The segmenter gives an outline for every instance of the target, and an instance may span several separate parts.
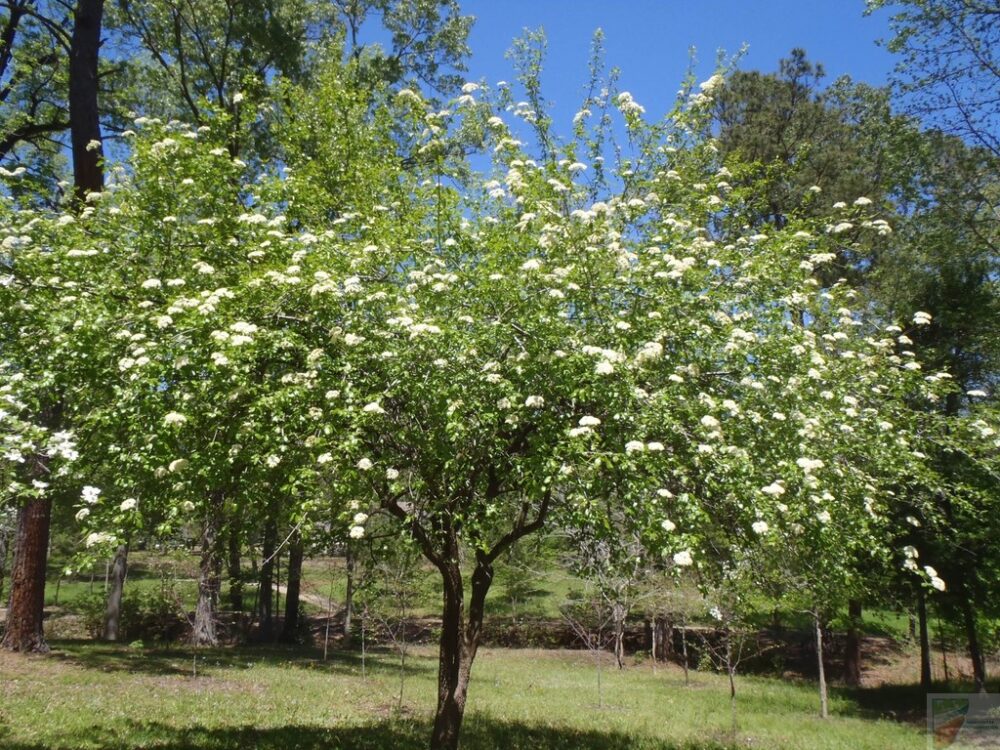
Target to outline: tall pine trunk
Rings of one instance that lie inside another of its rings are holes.
[[[127,574],[128,544],[122,544],[117,548],[110,574],[109,586],[105,614],[105,621],[103,634],[104,640],[113,642],[118,641],[121,635],[121,610],[124,586]]]
[[[860,600],[850,599],[848,605],[848,614],[849,622],[846,640],[844,660],[844,680],[847,685],[856,687],[861,684],[862,671],[861,666],[861,650],[862,604]]]
[[[69,70],[69,112],[75,193],[78,199],[85,200],[87,193],[101,191],[103,187],[101,136],[98,102],[99,79],[98,67],[104,0],[78,0],[74,13],[74,22],[70,45]]]
[[[44,639],[43,624],[44,596],[51,516],[51,501],[46,498],[37,498],[29,501],[18,510],[14,557],[11,573],[11,592],[4,635],[0,647],[10,651],[47,653],[49,648]]]
[[[926,594],[922,587],[917,587],[918,625],[920,649],[920,683],[922,688],[930,689],[932,683],[931,660],[931,655],[928,620],[926,605]]]
[[[223,494],[218,491],[210,493],[202,532],[199,574],[198,597],[193,625],[192,642],[200,646],[217,646],[219,642],[217,627],[217,620],[222,568],[219,550],[219,535],[222,518]]]
[[[287,642],[295,642],[298,638],[298,633],[300,621],[300,600],[302,567],[304,554],[304,548],[300,533],[295,530],[289,548],[289,552],[285,608],[285,612],[281,638]]]
[[[9,530],[4,519],[0,519],[0,602],[3,602],[3,590],[6,573],[6,569],[8,554]]]

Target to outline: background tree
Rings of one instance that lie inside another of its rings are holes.
[[[884,45],[899,56],[894,82],[907,109],[931,126],[960,137],[1000,158],[1000,10],[994,0],[869,0],[867,12],[891,10],[890,22],[893,35]]]

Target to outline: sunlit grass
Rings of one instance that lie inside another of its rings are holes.
[[[422,748],[425,744],[435,687],[436,653],[426,646],[415,649],[407,661],[401,709],[399,664],[392,653],[369,654],[363,663],[359,652],[334,652],[326,663],[318,653],[279,649],[147,650],[79,643],[57,643],[54,657],[0,656],[0,746],[12,750],[124,748],[192,748],[196,750],[235,748]],[[677,667],[654,669],[647,663],[619,672],[604,662],[599,693],[594,660],[584,652],[484,649],[475,665],[466,726],[466,748],[687,748],[699,750],[729,746],[734,737],[739,747],[815,750],[905,749],[925,746],[919,727],[877,718],[844,695],[834,694],[831,720],[817,719],[817,699],[812,685],[768,678],[740,678],[738,684],[735,733],[726,680],[716,674],[694,673],[687,688]]]

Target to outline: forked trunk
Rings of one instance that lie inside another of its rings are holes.
[[[44,639],[43,628],[43,618],[45,583],[51,515],[51,502],[43,497],[29,501],[18,510],[14,559],[11,572],[11,592],[4,636],[0,647],[10,651],[47,653],[49,649]]]
[[[127,567],[128,545],[122,544],[117,548],[113,564],[110,573],[108,595],[106,605],[104,631],[104,640],[113,642],[118,641],[121,635],[121,614],[123,591],[127,573]]]
[[[457,562],[441,566],[444,592],[444,603],[439,658],[438,699],[430,746],[431,750],[456,750],[459,745],[460,730],[464,714],[472,665],[476,655],[481,635],[485,598],[493,579],[492,565],[478,563],[472,578],[472,589],[468,617],[464,614],[464,595],[462,577]]]
[[[844,680],[847,685],[855,687],[861,685],[861,630],[862,604],[860,600],[852,599],[848,605],[848,611],[849,623],[846,641],[844,663]]]
[[[222,492],[213,492],[210,497],[202,534],[198,594],[198,598],[193,626],[192,641],[196,646],[218,646],[217,618],[221,581],[222,566],[219,551],[219,531],[223,502]]]

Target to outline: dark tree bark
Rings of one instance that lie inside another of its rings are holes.
[[[353,613],[355,579],[355,557],[350,542],[347,546],[345,559],[346,575],[346,586],[342,634],[347,642],[351,637]]]
[[[862,604],[860,600],[853,599],[848,602],[848,611],[849,623],[846,640],[844,662],[844,681],[847,685],[855,687],[860,686],[862,677],[861,658],[861,628]]]
[[[122,544],[117,548],[110,574],[109,587],[105,613],[104,640],[113,642],[118,641],[121,635],[121,609],[124,586],[127,574],[128,544]]]
[[[384,504],[383,508],[406,523],[425,556],[441,573],[443,594],[442,625],[439,648],[438,696],[430,746],[432,750],[457,750],[465,708],[472,665],[481,639],[486,597],[493,580],[493,562],[519,540],[541,528],[547,519],[552,494],[547,491],[541,499],[533,519],[529,520],[530,503],[524,502],[510,530],[499,539],[489,551],[476,550],[468,612],[465,614],[464,586],[460,565],[459,532],[450,516],[446,516],[428,530],[393,499]],[[491,470],[486,495],[487,499],[498,496],[503,480]]]
[[[962,599],[962,611],[966,632],[970,659],[972,663],[974,687],[977,692],[986,692],[986,674],[985,655],[980,642],[977,627],[975,610],[967,592],[962,592],[964,595]]]
[[[0,647],[9,651],[47,653],[49,648],[44,639],[43,624],[44,595],[51,515],[51,502],[43,497],[29,501],[18,510],[14,558],[11,573],[11,592],[4,636]]]
[[[217,618],[221,581],[222,565],[219,550],[219,535],[222,518],[223,494],[218,491],[210,493],[202,532],[198,595],[192,634],[192,643],[201,646],[217,646],[219,642],[217,628]]]
[[[84,200],[89,192],[100,192],[103,187],[103,178],[101,136],[98,102],[98,90],[99,86],[98,67],[104,0],[78,0],[74,13],[74,25],[71,40],[69,66],[69,112],[75,193],[78,199]]]
[[[917,592],[918,624],[920,648],[920,683],[922,688],[930,689],[932,682],[930,641],[925,592],[922,588],[918,587]]]
[[[300,617],[300,599],[302,566],[304,554],[304,548],[300,533],[296,531],[293,535],[289,548],[285,610],[281,639],[288,642],[297,642]]]
[[[266,639],[270,637],[273,629],[274,575],[277,540],[277,523],[272,513],[266,522],[262,547],[262,563],[260,569],[260,573],[258,593],[258,617],[261,637]]]
[[[0,521],[0,602],[3,602],[3,590],[8,554],[8,550],[9,530],[5,521]]]
[[[242,572],[241,567],[241,546],[239,530],[236,526],[234,519],[230,519],[231,526],[227,539],[227,572],[229,584],[229,596],[230,606],[233,611],[239,612],[243,611],[244,605]]]
[[[485,597],[493,578],[492,564],[478,563],[472,577],[472,593],[467,619],[464,610],[464,590],[461,572],[457,562],[446,561],[439,566],[443,583],[443,615],[439,654],[438,699],[430,746],[434,750],[457,750],[466,703],[472,665],[477,652],[482,629]]]
[[[652,633],[653,659],[657,661],[668,661],[673,652],[673,630],[672,623],[667,617],[661,616],[657,616],[653,618],[652,627]]]

